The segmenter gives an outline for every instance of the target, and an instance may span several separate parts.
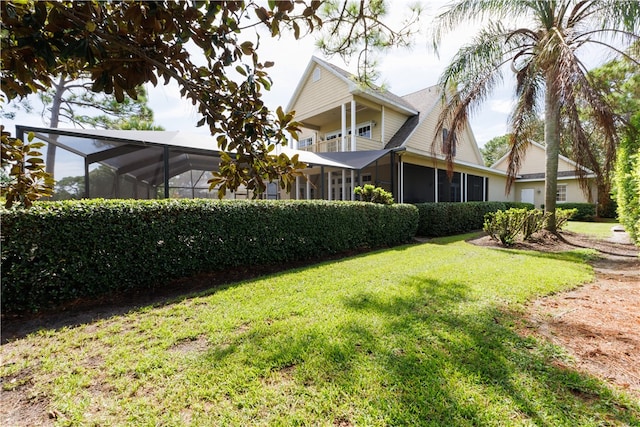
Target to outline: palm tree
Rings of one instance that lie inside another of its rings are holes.
[[[511,130],[508,176],[506,192],[510,190],[530,142],[532,125],[543,109],[545,123],[544,136],[546,148],[545,209],[552,216],[546,226],[551,232],[556,230],[555,212],[556,204],[558,158],[562,128],[571,133],[573,152],[588,156],[588,136],[580,122],[578,109],[579,105],[588,105],[606,141],[606,157],[614,158],[617,140],[615,124],[616,116],[604,96],[593,85],[579,56],[591,45],[634,61],[618,44],[630,45],[639,39],[640,2],[605,0],[461,0],[452,5],[435,18],[433,26],[433,42],[435,48],[446,33],[470,21],[478,20],[483,22],[483,27],[471,42],[460,49],[440,78],[440,85],[451,90],[443,101],[446,107],[439,119],[437,136],[446,127],[450,129],[446,143],[455,144],[454,134],[462,129],[467,118],[503,79],[503,70],[508,67],[516,74],[516,104],[509,118]],[[584,191],[587,187],[584,175],[578,171]],[[453,160],[450,153],[447,160],[450,164]]]

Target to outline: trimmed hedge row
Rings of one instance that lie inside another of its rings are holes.
[[[485,215],[488,213],[513,208],[521,208],[532,209],[535,207],[531,204],[518,202],[475,202],[455,203],[422,203],[414,205],[418,208],[419,214],[419,221],[417,235],[428,237],[439,237],[465,233],[482,229],[483,227]]]
[[[596,205],[589,203],[557,203],[555,208],[564,209],[576,209],[577,211],[571,218],[570,220],[575,221],[593,221],[596,216]]]
[[[52,306],[81,297],[93,297],[114,292],[148,289],[174,279],[205,271],[306,259],[366,247],[379,247],[407,242],[414,236],[418,222],[418,210],[412,205],[384,205],[356,202],[162,200],[146,201],[122,200],[88,200],[38,203],[30,210],[3,210],[2,215],[2,311],[34,310]]]

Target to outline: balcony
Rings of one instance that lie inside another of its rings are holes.
[[[320,153],[323,152],[334,152],[343,151],[341,148],[341,140],[338,138],[327,140],[320,140],[313,144],[298,148],[301,150]],[[384,144],[380,141],[369,138],[357,136],[356,139],[356,151],[375,150],[379,150],[384,149]],[[346,151],[352,151],[351,144],[351,137],[348,137],[346,143]]]

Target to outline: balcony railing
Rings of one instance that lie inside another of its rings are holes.
[[[343,151],[341,139],[337,138],[335,139],[318,141],[314,144],[299,148],[301,150],[315,152],[336,152]],[[373,150],[380,150],[384,148],[384,144],[380,141],[358,136],[356,139],[356,151]],[[351,144],[351,138],[349,137],[346,142],[346,151],[352,151]]]

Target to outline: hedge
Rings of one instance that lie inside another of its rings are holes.
[[[93,297],[114,292],[138,291],[155,287],[175,278],[184,277],[201,272],[245,266],[273,264],[305,259],[362,248],[380,247],[407,242],[414,236],[418,222],[417,208],[410,205],[382,205],[360,202],[161,200],[148,201],[122,200],[88,200],[38,203],[30,210],[5,210],[1,212],[2,240],[2,312],[49,308],[77,298]]]
[[[624,136],[621,140],[617,155],[615,178],[616,197],[618,208],[617,208],[619,220],[636,245],[640,246],[640,111],[632,116]]]
[[[419,214],[419,221],[417,235],[429,237],[435,237],[446,236],[470,232],[475,230],[479,230],[483,228],[484,218],[487,213],[514,208],[521,208],[534,209],[532,204],[516,202],[466,202],[464,203],[422,203],[414,205],[418,208]]]
[[[593,221],[596,216],[596,205],[589,203],[557,203],[555,208],[564,209],[576,209],[577,211],[571,218],[572,221]]]

